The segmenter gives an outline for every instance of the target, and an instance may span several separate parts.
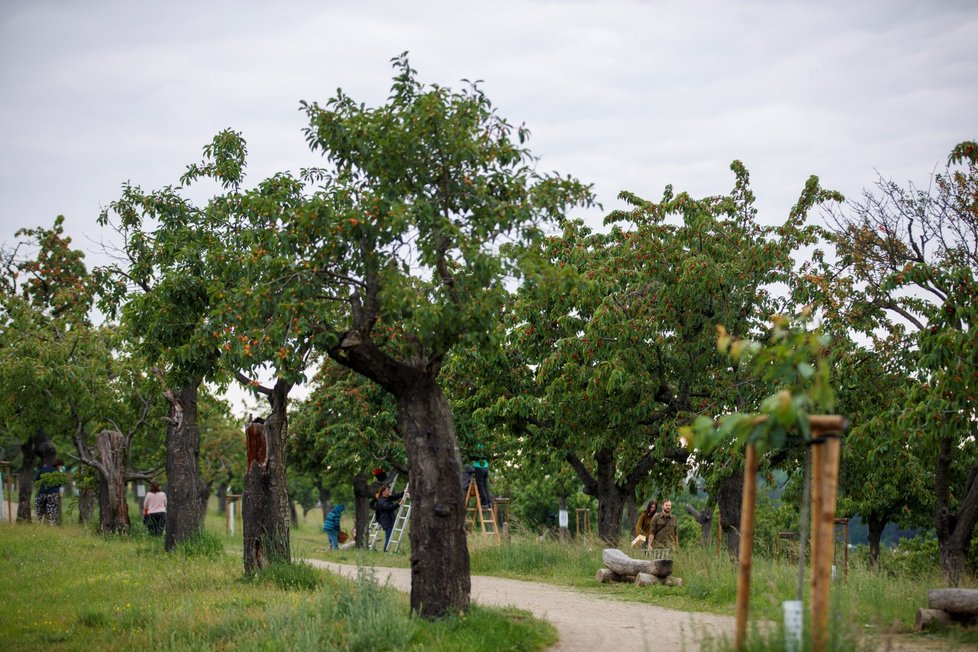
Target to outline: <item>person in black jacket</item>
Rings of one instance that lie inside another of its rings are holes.
[[[400,506],[399,501],[403,497],[404,492],[391,493],[390,487],[386,485],[382,485],[376,494],[375,517],[377,522],[385,532],[385,536],[384,551],[386,552],[391,538],[397,512]]]

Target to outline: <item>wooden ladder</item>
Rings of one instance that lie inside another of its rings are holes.
[[[494,536],[498,539],[500,535],[494,507],[486,507],[482,505],[475,479],[473,477],[470,481],[466,494],[465,502],[467,512],[466,521],[468,531],[474,531],[479,527],[483,534]]]

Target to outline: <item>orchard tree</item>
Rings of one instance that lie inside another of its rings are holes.
[[[758,224],[746,168],[734,161],[735,184],[731,194],[696,199],[667,187],[660,202],[646,201],[628,192],[620,195],[633,208],[612,213],[605,222],[613,226],[607,234],[594,233],[580,223],[566,222],[562,233],[547,240],[547,256],[559,272],[524,286],[509,319],[510,350],[521,359],[512,378],[520,382],[496,404],[497,416],[525,426],[544,445],[562,450],[589,493],[599,499],[599,535],[617,543],[624,506],[651,474],[660,488],[678,487],[687,473],[688,452],[679,447],[675,431],[699,414],[721,414],[752,402],[760,389],[739,374],[726,375],[728,364],[715,348],[714,326],[723,322],[740,333],[757,333],[767,317],[786,308],[772,287],[792,280],[798,250],[815,242],[817,232],[804,222],[812,205],[838,197],[821,189],[813,176],[784,224],[773,228]],[[710,491],[717,494],[724,524],[739,524],[741,472],[736,456],[721,459],[699,460],[701,474],[709,470]]]
[[[397,73],[387,104],[371,109],[340,92],[325,104],[302,104],[311,122],[306,135],[312,150],[324,153],[327,169],[304,171],[298,180],[284,173],[264,181],[245,203],[233,192],[210,203],[241,225],[234,233],[258,245],[243,249],[255,257],[251,287],[273,298],[281,308],[291,303],[295,316],[288,329],[315,334],[316,349],[380,385],[396,399],[399,430],[405,441],[415,504],[411,526],[412,570],[411,609],[426,618],[459,613],[468,607],[470,585],[459,462],[450,407],[437,381],[446,356],[456,344],[488,346],[493,323],[506,296],[504,282],[520,275],[523,257],[546,224],[561,217],[567,207],[590,200],[590,190],[572,178],[541,174],[524,143],[528,133],[500,118],[477,84],[462,91],[420,84],[404,56],[393,60]],[[244,151],[240,144],[219,152],[209,169],[218,175],[235,174],[235,161],[228,151]],[[290,358],[301,349],[273,336],[271,341]],[[299,202],[302,183],[321,183]],[[403,337],[396,339],[380,324],[397,326]],[[236,240],[227,251],[239,254]]]
[[[116,261],[95,271],[104,292],[100,304],[108,316],[119,316],[146,368],[154,368],[164,383],[163,394],[170,407],[166,435],[167,506],[165,536],[166,550],[202,531],[207,490],[200,471],[200,434],[198,426],[198,399],[203,379],[218,377],[219,350],[214,346],[208,314],[216,288],[220,287],[205,267],[205,252],[215,244],[212,235],[199,228],[199,210],[181,195],[182,188],[168,187],[149,193],[127,182],[122,188],[122,196],[100,214],[99,224],[111,227],[121,239]]]
[[[39,227],[19,230],[16,235],[20,240],[13,248],[4,251],[0,273],[0,395],[0,413],[5,424],[4,440],[14,439],[21,455],[21,467],[18,476],[19,499],[17,521],[30,521],[35,463],[51,464],[57,456],[55,442],[71,443],[71,419],[64,403],[52,404],[52,395],[63,396],[74,389],[64,385],[65,367],[79,363],[73,345],[90,330],[88,315],[94,297],[92,281],[84,264],[84,253],[71,247],[71,239],[64,235],[64,216],[57,216],[51,228]]]
[[[924,510],[932,508],[932,471],[922,458],[919,439],[900,423],[900,416],[911,398],[911,389],[915,384],[906,349],[897,342],[889,342],[890,356],[879,355],[889,344],[884,340],[874,342],[874,348],[865,348],[851,343],[846,347],[839,338],[834,344],[839,412],[846,415],[850,426],[841,455],[839,513],[850,516],[860,515],[868,527],[869,565],[879,569],[881,534],[889,521],[905,526],[922,526],[928,521]]]
[[[882,180],[859,199],[829,214],[839,262],[823,282],[828,296],[834,284],[851,288],[844,306],[826,300],[827,310],[848,313],[852,324],[891,330],[903,336],[887,344],[891,348],[898,343],[912,356],[917,380],[899,421],[913,436],[913,448],[928,451],[934,465],[934,524],[937,534],[943,571],[950,584],[960,583],[978,518],[978,455],[975,450],[978,428],[974,403],[978,392],[978,345],[974,336],[978,321],[978,145],[965,141],[952,150],[946,170],[935,175],[926,190]],[[890,349],[880,348],[877,353],[890,356]]]

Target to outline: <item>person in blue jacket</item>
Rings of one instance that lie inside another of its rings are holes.
[[[341,515],[345,508],[345,504],[339,503],[329,512],[323,524],[323,531],[327,534],[330,544],[331,549],[339,549],[339,538]]]

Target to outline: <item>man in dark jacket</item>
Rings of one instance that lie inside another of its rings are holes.
[[[376,492],[375,519],[385,533],[385,538],[384,551],[386,552],[391,538],[395,521],[396,515],[400,505],[398,501],[403,497],[404,492],[399,492],[392,494],[389,486],[384,485]]]

